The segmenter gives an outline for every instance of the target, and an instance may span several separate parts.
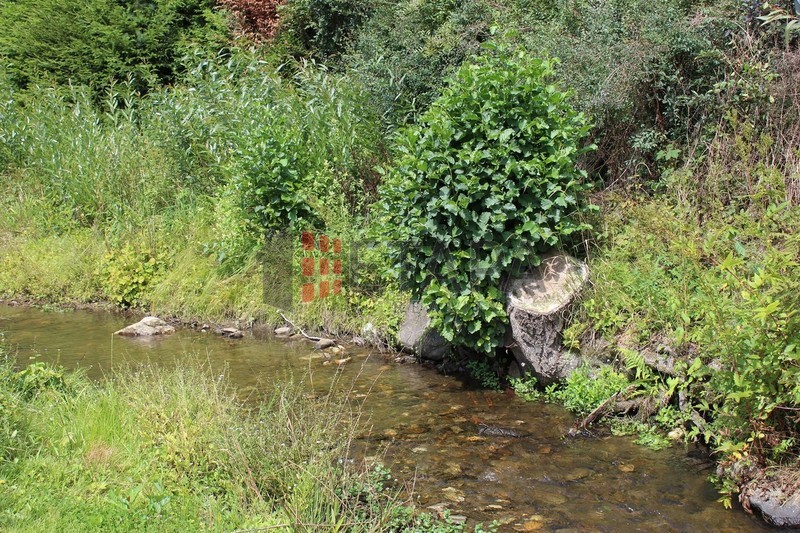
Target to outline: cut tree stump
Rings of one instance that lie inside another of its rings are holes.
[[[518,278],[511,280],[507,292],[507,310],[510,324],[506,336],[506,345],[512,352],[524,373],[531,373],[545,385],[565,378],[580,365],[580,356],[563,349],[561,334],[564,324],[564,317],[577,296],[588,281],[588,268],[584,263],[565,254],[558,253],[546,256],[538,267]]]

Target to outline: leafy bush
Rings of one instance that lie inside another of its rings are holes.
[[[143,293],[163,269],[164,265],[162,258],[156,253],[143,251],[129,244],[125,244],[120,249],[107,253],[104,258],[103,271],[103,288],[107,298],[115,304],[124,307],[136,306],[140,304]]]
[[[543,394],[539,387],[538,381],[533,375],[523,377],[510,379],[510,383],[516,395],[527,401],[536,401],[542,398]]]
[[[796,259],[799,245],[794,244],[794,257],[770,253],[762,259],[763,265],[751,271],[742,258],[731,254],[718,266],[722,273],[721,288],[731,290],[730,305],[715,308],[717,327],[703,327],[702,342],[708,353],[720,358],[725,368],[710,377],[710,388],[717,393],[714,442],[723,451],[746,451],[762,457],[771,455],[773,459],[792,458],[798,447],[785,444],[796,439],[798,431],[796,413],[800,405],[800,303],[798,298],[800,267]]]
[[[445,91],[416,125],[401,131],[396,140],[397,161],[386,173],[380,210],[382,231],[403,284],[429,308],[433,325],[449,340],[491,355],[500,342],[507,323],[501,286],[509,275],[529,264],[538,264],[540,252],[564,243],[587,227],[578,220],[588,208],[584,200],[584,173],[576,168],[575,161],[585,150],[580,144],[588,130],[584,117],[574,111],[567,102],[568,95],[549,82],[553,72],[551,62],[531,58],[526,52],[490,46],[485,55],[462,67]]]
[[[0,18],[6,22],[0,41],[0,56],[7,59],[15,81],[21,88],[36,84],[50,85],[52,81],[62,85],[71,84],[90,86],[100,94],[115,81],[124,81],[131,75],[140,91],[174,79],[175,74],[181,70],[180,59],[191,43],[201,43],[212,49],[219,49],[227,43],[227,30],[224,18],[213,12],[211,0],[151,0],[121,3],[110,0],[94,0],[83,2],[72,2],[68,0],[24,0],[0,3]]]
[[[577,414],[588,414],[611,396],[625,388],[629,383],[628,379],[608,366],[604,366],[597,370],[584,366],[570,374],[563,387],[554,384],[546,390],[547,400],[560,402],[569,410]]]

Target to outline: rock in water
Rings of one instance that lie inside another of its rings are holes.
[[[441,361],[450,352],[450,345],[437,331],[429,327],[430,319],[424,306],[418,303],[411,303],[407,306],[405,317],[398,331],[398,341],[404,350],[415,354],[421,358],[434,361]]]
[[[148,316],[136,323],[128,326],[114,333],[117,335],[134,337],[143,336],[169,335],[175,332],[175,328],[157,317]]]
[[[758,490],[749,496],[749,502],[750,508],[758,510],[765,521],[770,524],[782,528],[800,528],[800,493],[796,493],[789,495],[780,490],[775,489],[771,490]]]
[[[531,372],[544,384],[563,379],[580,365],[580,357],[562,349],[561,334],[564,324],[563,315],[588,280],[588,267],[583,263],[565,254],[557,253],[545,257],[537,268],[519,278],[511,280],[507,293],[507,310],[510,324],[506,337],[506,343],[511,349],[523,372]]]
[[[319,350],[320,350],[336,346],[336,342],[334,340],[322,338],[315,343],[315,348]]]
[[[244,334],[242,331],[237,328],[231,327],[226,327],[218,331],[218,334],[224,337],[229,338],[236,339],[243,338]]]
[[[274,334],[278,337],[288,337],[292,334],[292,329],[289,327],[279,327],[274,330]]]
[[[478,424],[478,434],[484,436],[495,437],[499,437],[522,438],[530,435],[530,433],[517,431],[513,429],[483,424]]]

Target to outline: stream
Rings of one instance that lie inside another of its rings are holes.
[[[133,339],[114,337],[113,332],[134,321],[108,312],[48,312],[37,309],[0,305],[0,336],[21,365],[32,359],[57,363],[69,369],[83,368],[95,379],[123,362],[148,362],[159,365],[210,363],[215,372],[224,373],[243,395],[261,396],[282,379],[302,380],[313,394],[326,394],[332,387],[363,403],[364,414],[372,429],[359,443],[358,453],[379,456],[397,479],[412,483],[416,501],[422,508],[433,506],[484,524],[498,519],[501,531],[760,531],[768,528],[739,509],[725,511],[707,477],[712,471],[708,463],[696,458],[681,445],[658,453],[632,443],[632,438],[614,437],[591,439],[562,437],[575,421],[573,416],[558,406],[540,402],[527,403],[506,393],[477,390],[459,380],[413,364],[399,365],[384,356],[365,349],[348,349],[353,361],[343,367],[325,366],[306,340],[281,342],[251,337],[233,340],[185,328],[167,338]],[[511,428],[531,435],[524,438],[498,438],[479,435],[476,427],[481,423]]]

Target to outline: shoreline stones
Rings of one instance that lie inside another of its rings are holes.
[[[319,350],[323,350],[327,348],[331,348],[337,345],[336,341],[329,339],[322,338],[316,341],[314,345],[315,349]]]
[[[292,332],[292,328],[287,326],[283,326],[285,327],[279,327],[274,330],[274,332],[275,336],[284,338],[290,336]]]
[[[146,337],[164,335],[169,335],[175,333],[175,328],[157,317],[151,316],[147,316],[136,323],[128,326],[115,332],[115,335],[130,337]]]
[[[771,525],[782,528],[790,528],[795,529],[800,528],[800,494],[796,491],[788,494],[778,486],[754,489],[748,496],[749,509],[755,510],[759,513],[764,521]]]
[[[424,306],[419,303],[411,303],[407,306],[404,319],[398,331],[398,341],[404,351],[412,353],[423,359],[434,361],[442,361],[451,350],[451,346],[437,331],[430,327],[430,319]]]
[[[244,337],[244,333],[240,329],[232,327],[225,327],[227,328],[222,328],[216,331],[217,334],[223,337],[233,339],[239,339]]]

